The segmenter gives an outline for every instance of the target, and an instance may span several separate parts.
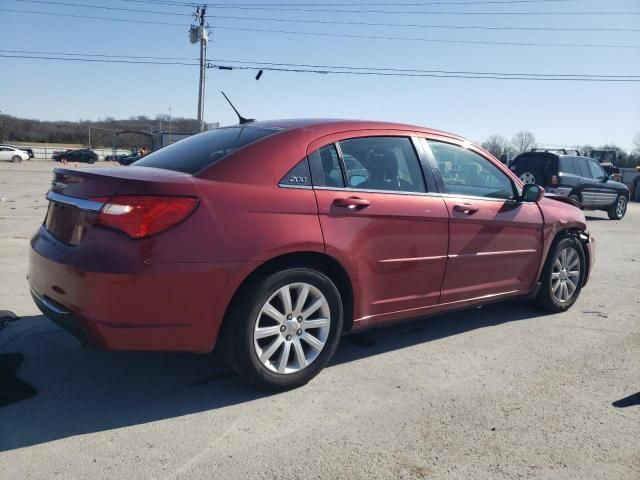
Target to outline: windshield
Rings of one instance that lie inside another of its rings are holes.
[[[279,131],[281,129],[253,126],[237,126],[217,129],[201,133],[187,138],[165,147],[144,157],[131,165],[137,166],[154,167],[194,174],[206,167],[212,165],[229,154],[253,142]]]

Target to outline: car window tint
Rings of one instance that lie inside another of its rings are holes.
[[[152,153],[135,162],[133,165],[160,168],[193,174],[217,162],[226,156],[242,147],[279,131],[279,129],[254,126],[239,126],[220,128],[195,135],[176,142]]]
[[[559,171],[563,173],[574,174],[576,174],[573,158],[571,157],[559,157]]]
[[[577,174],[583,177],[590,178],[591,176],[587,165],[585,159],[579,158],[574,158],[576,171]]]
[[[590,172],[592,178],[596,179],[606,177],[606,174],[602,168],[596,161],[592,160],[587,161]]]
[[[323,186],[341,188],[345,187],[339,156],[337,150],[334,144],[331,144],[319,149],[316,154],[318,156],[321,167],[321,171],[318,179],[314,178],[314,185]]]
[[[311,186],[311,176],[310,172],[308,159],[304,158],[295,166],[280,180],[279,185],[284,186]]]
[[[445,193],[477,196],[482,197],[510,199],[514,197],[513,185],[508,177],[487,159],[474,152],[458,146],[439,142],[429,141],[428,143],[432,151],[440,170],[445,188]]]
[[[418,158],[410,138],[406,137],[381,137],[365,137],[349,139],[339,142],[345,164],[347,180],[349,187],[359,189],[410,192],[426,192],[426,187]]]

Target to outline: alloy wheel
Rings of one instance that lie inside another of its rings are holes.
[[[523,172],[519,177],[521,181],[525,184],[535,184],[536,182],[535,176],[530,172]]]
[[[616,213],[619,218],[622,218],[626,210],[626,200],[624,197],[620,196],[617,202],[616,209]]]
[[[260,362],[271,371],[280,374],[291,374],[304,369],[314,361],[322,351],[328,338],[331,324],[331,314],[328,301],[318,288],[308,283],[291,283],[280,288],[269,297],[262,307],[256,319],[253,336],[255,352]]]
[[[551,277],[551,285],[554,298],[561,303],[566,302],[572,298],[578,287],[580,279],[580,258],[574,247],[567,247],[559,252],[558,256],[554,262]]]

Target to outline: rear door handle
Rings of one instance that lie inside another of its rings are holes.
[[[346,198],[338,198],[334,200],[333,204],[338,207],[347,208],[351,210],[355,210],[365,208],[370,205],[370,201],[357,197],[350,197]]]
[[[462,205],[458,204],[453,206],[453,211],[456,212],[463,213],[467,215],[471,215],[477,212],[478,208],[474,207],[470,204],[464,204]]]

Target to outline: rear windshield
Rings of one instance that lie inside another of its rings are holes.
[[[159,168],[193,174],[215,163],[224,157],[244,146],[281,130],[279,129],[254,126],[235,126],[216,129],[189,137],[156,151],[133,163],[132,165]]]

